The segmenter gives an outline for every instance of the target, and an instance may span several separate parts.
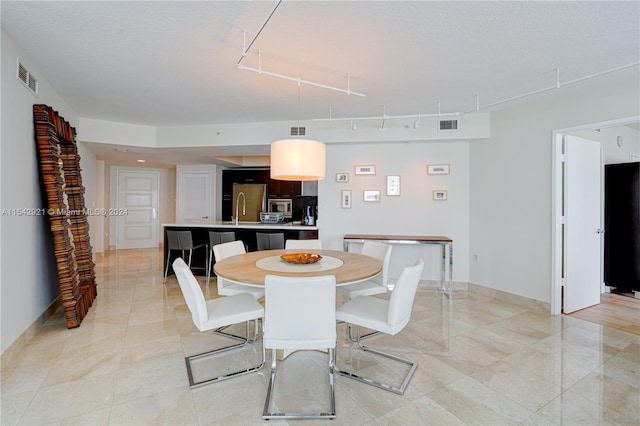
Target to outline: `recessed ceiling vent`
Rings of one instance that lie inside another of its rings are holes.
[[[290,136],[305,136],[306,134],[306,127],[302,126],[298,127],[291,127],[290,130]]]
[[[440,120],[439,123],[439,130],[458,130],[458,120]]]
[[[17,64],[17,79],[19,80],[36,95],[38,94],[38,82],[36,78],[28,71],[26,67],[18,61]]]

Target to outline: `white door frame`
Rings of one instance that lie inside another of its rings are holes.
[[[552,135],[552,226],[551,230],[552,234],[551,261],[551,315],[560,315],[562,308],[562,220],[563,186],[562,163],[562,143],[564,135],[580,131],[624,125],[640,122],[640,115],[639,115],[573,127],[553,130]]]
[[[154,231],[153,231],[156,236],[156,247],[159,247],[161,241],[159,236],[160,222],[159,214],[160,210],[161,195],[160,186],[160,172],[156,170],[137,169],[115,168],[115,182],[116,186],[115,197],[116,209],[122,208],[120,205],[120,173],[142,173],[155,175],[158,183],[157,194],[157,210],[158,219]],[[115,245],[116,250],[120,248],[119,229],[120,224],[118,218],[114,216],[115,232],[116,232]]]

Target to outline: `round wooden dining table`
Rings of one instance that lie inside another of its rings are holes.
[[[226,258],[216,263],[214,269],[216,275],[227,280],[248,285],[264,286],[265,276],[269,274],[274,275],[296,277],[306,277],[326,275],[334,275],[338,286],[364,281],[379,274],[382,269],[382,263],[375,258],[357,253],[329,250],[312,250],[291,249],[287,250],[268,250],[251,252]],[[322,255],[322,259],[315,263],[309,264],[291,264],[281,259],[280,255],[305,252]]]

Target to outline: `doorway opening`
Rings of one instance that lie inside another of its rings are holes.
[[[640,116],[633,116],[569,128],[554,130],[552,134],[552,248],[551,253],[552,257],[551,312],[554,316],[562,313],[563,301],[564,265],[564,213],[566,209],[564,191],[565,172],[563,163],[565,154],[563,150],[565,136],[578,134],[585,132],[619,126],[637,125],[640,121]],[[602,267],[604,249],[601,243],[600,267]],[[600,292],[605,292],[603,284]],[[601,204],[601,212],[604,206]]]

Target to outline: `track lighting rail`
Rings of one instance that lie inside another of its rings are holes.
[[[246,66],[242,62],[246,55],[265,27],[283,0],[279,0],[269,14],[251,41],[247,46],[246,39],[246,31],[243,31],[243,46],[242,53],[236,64],[237,69],[248,71],[273,77],[295,82],[298,84],[298,87],[303,84],[320,88],[336,91],[338,92],[361,97],[366,97],[365,94],[351,90],[351,77],[347,76],[347,89],[337,87],[302,79],[299,77],[293,77],[277,73],[264,70],[261,63],[261,53],[258,51],[258,68]]]

